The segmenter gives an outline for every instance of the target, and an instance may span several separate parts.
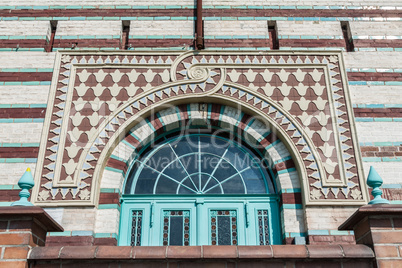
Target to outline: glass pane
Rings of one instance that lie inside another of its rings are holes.
[[[158,173],[151,169],[147,167],[144,167],[141,172],[138,176],[137,182],[135,186],[136,186],[135,191],[136,194],[153,194],[153,189]]]
[[[222,138],[216,137],[206,136],[202,136],[200,137],[201,147],[201,152],[204,153],[209,153],[214,154],[221,157],[224,153],[226,149],[230,144],[228,140],[223,140]]]
[[[179,157],[183,155],[192,153],[197,152],[198,152],[198,136],[184,136],[178,140],[172,141],[172,147],[176,153]]]
[[[161,175],[158,182],[155,190],[155,194],[176,194],[177,188],[179,184],[175,181],[162,175]]]
[[[263,194],[267,192],[264,180],[261,174],[261,172],[255,168],[251,167],[250,169],[245,170],[242,174],[243,178],[246,178],[245,181],[247,189],[247,193],[250,194]]]
[[[237,245],[237,214],[235,210],[213,210],[210,212],[211,226],[211,245]]]
[[[189,238],[190,222],[190,212],[185,210],[173,211],[164,211],[163,216],[164,214],[163,221],[163,246],[171,245],[184,246],[188,246],[190,242]]]
[[[136,194],[217,194],[262,194],[274,191],[272,182],[267,171],[261,164],[259,158],[251,150],[232,140],[206,134],[184,135],[177,140],[177,136],[164,140],[165,144],[152,151],[148,151],[146,163],[138,163],[134,166],[127,183],[129,188],[134,178]],[[157,182],[158,177],[162,178]],[[156,191],[152,192],[155,187]]]
[[[189,175],[191,175],[195,173],[198,173],[199,169],[199,167],[198,162],[199,164],[198,158],[198,154],[192,154],[194,155],[189,155],[181,158],[181,161],[185,169]]]
[[[238,175],[232,177],[226,181],[222,183],[222,187],[224,191],[224,193],[229,194],[244,194],[246,193],[245,190],[243,183],[240,176]]]
[[[258,210],[257,213],[258,221],[258,225],[259,241],[260,245],[269,245],[269,231],[268,214],[268,210]]]
[[[238,172],[230,165],[230,164],[225,161],[222,161],[216,170],[214,174],[214,177],[218,179],[221,182],[226,179]]]
[[[135,210],[133,211],[132,212],[132,221],[131,240],[131,246],[140,246],[141,244],[141,238],[142,220],[143,212],[140,210]]]
[[[167,165],[171,162],[176,159],[176,157],[171,149],[168,145],[166,145],[162,147],[157,149],[157,151],[150,155],[150,157],[146,162],[147,165],[159,171],[163,170]]]

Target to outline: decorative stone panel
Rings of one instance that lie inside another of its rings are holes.
[[[166,104],[204,102],[222,103],[245,111],[253,117],[242,123],[252,125],[256,117],[271,128],[290,152],[301,181],[303,198],[306,205],[359,205],[367,202],[367,192],[364,184],[360,157],[342,54],[335,52],[185,52],[68,52],[58,52],[35,176],[36,180],[33,197],[34,202],[43,206],[70,205],[97,205],[101,176],[107,160],[113,149],[125,136],[128,131],[134,127],[138,146],[150,140],[155,127],[143,120],[158,107],[166,108]],[[224,113],[228,122],[236,122],[239,116],[233,108]],[[202,113],[193,113],[195,117],[202,117]],[[257,141],[263,144],[265,136]]]

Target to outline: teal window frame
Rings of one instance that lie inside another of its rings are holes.
[[[163,210],[190,210],[190,245],[211,245],[211,233],[210,212],[213,210],[236,210],[237,214],[237,223],[238,241],[237,245],[260,245],[259,240],[257,210],[264,209],[268,210],[269,234],[269,244],[281,244],[281,236],[279,214],[279,199],[277,194],[268,194],[264,195],[198,195],[194,196],[174,195],[165,196],[147,195],[123,195],[122,199],[120,229],[118,240],[118,246],[129,246],[131,242],[132,214],[133,210],[143,210],[141,242],[142,246],[163,246]]]

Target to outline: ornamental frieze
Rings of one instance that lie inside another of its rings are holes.
[[[58,52],[51,88],[35,176],[36,182],[32,199],[36,204],[54,206],[58,204],[73,205],[95,205],[103,170],[112,150],[124,137],[129,129],[135,128],[151,109],[167,103],[184,102],[190,103],[210,100],[227,105],[238,106],[263,118],[278,135],[290,152],[297,167],[305,205],[359,205],[367,202],[367,192],[363,182],[363,175],[342,54],[335,52],[224,52],[220,51],[192,52],[67,52]],[[149,139],[150,134],[138,127],[137,140],[142,144]],[[234,112],[225,116],[238,120],[239,115]]]

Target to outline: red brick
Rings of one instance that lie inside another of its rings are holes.
[[[100,193],[99,200],[99,204],[120,204],[119,200],[120,196],[118,193]],[[112,159],[111,157],[110,159]]]
[[[398,260],[377,260],[378,267],[383,268],[400,268],[402,265],[402,259]]]
[[[10,81],[51,81],[52,76],[52,72],[2,72],[4,73],[0,73],[0,81],[5,81],[3,82]]]
[[[23,247],[6,247],[4,250],[4,259],[26,259],[29,249],[29,247],[25,246]]]
[[[388,257],[399,257],[398,254],[398,249],[396,245],[395,246],[391,246],[375,245],[374,248],[375,253],[376,257],[381,257],[379,258]]]
[[[28,268],[28,263],[25,261],[1,261],[0,259],[0,268]]]
[[[94,241],[94,240],[93,236],[47,236],[46,239],[46,246],[92,246]]]
[[[93,241],[93,245],[96,246],[117,246],[117,242],[116,238],[111,238],[111,237],[109,238],[94,238]]]
[[[371,146],[361,146],[360,148],[361,152],[374,151],[379,151],[379,147]],[[355,107],[354,110],[356,109]]]
[[[9,224],[9,230],[12,231],[31,231],[32,229],[33,221],[31,220],[11,220]]]
[[[46,113],[46,108],[0,108],[0,118],[44,118]],[[31,150],[33,149],[38,150],[38,147],[8,147],[4,148],[0,148],[5,150],[10,149],[21,151]]]
[[[372,232],[373,243],[374,242],[375,244],[388,243],[386,244],[397,243],[401,243],[402,239],[402,232],[384,231],[382,232]]]
[[[0,233],[0,245],[28,245],[31,241],[31,235],[28,233],[23,233],[19,234],[13,233]]]
[[[386,217],[379,219],[374,218],[370,218],[369,220],[370,228],[375,230],[380,229],[385,230],[390,230],[392,229],[392,225],[391,220],[390,218],[384,218]]]
[[[20,199],[19,194],[20,190],[0,190],[0,202],[12,202],[16,201]]]

